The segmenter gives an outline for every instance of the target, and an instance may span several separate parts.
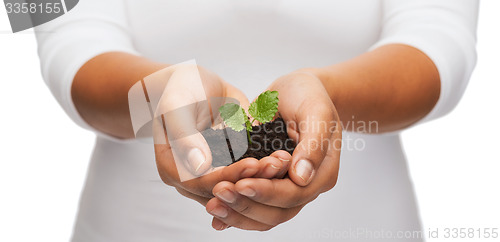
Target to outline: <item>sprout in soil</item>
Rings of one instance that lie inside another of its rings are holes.
[[[278,102],[279,100],[277,91],[267,91],[259,95],[259,96],[255,101],[251,103],[249,107],[248,112],[253,118],[251,121],[244,110],[239,104],[229,103],[222,106],[219,109],[221,116],[227,126],[238,132],[244,129],[246,129],[249,142],[251,145],[250,133],[252,130],[252,123],[256,120],[263,124],[269,122],[273,119],[276,114],[278,110]]]

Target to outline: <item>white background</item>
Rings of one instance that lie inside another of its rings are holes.
[[[80,192],[86,175],[86,170],[94,139],[93,134],[78,128],[63,112],[51,95],[41,78],[34,34],[32,29],[12,35],[4,7],[0,7],[0,206],[0,241],[67,241],[70,237]],[[478,37],[479,61],[468,88],[459,106],[448,116],[404,132],[403,138],[419,202],[425,230],[452,228],[500,228],[500,141],[500,33],[500,0],[483,0],[481,4]],[[428,241],[500,241],[491,239],[448,240],[441,238]]]

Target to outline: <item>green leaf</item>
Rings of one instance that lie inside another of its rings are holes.
[[[277,91],[267,91],[261,94],[260,94],[258,98],[253,102],[251,104],[249,108],[249,114],[254,118],[263,124],[271,121],[276,114],[278,110],[278,102],[279,100]]]
[[[245,129],[246,122],[248,121],[248,118],[243,108],[242,108],[237,104],[232,103],[228,103],[220,107],[219,110],[220,114],[226,125],[236,131],[240,131],[244,129]]]

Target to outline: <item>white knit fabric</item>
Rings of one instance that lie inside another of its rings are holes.
[[[368,136],[349,133],[345,134],[338,185],[304,208],[296,218],[266,233],[241,231],[233,228],[223,232],[214,232],[210,224],[211,218],[199,204],[181,196],[173,189],[162,184],[156,170],[152,145],[133,141],[121,141],[96,132],[84,122],[73,105],[70,90],[73,78],[78,70],[85,62],[99,54],[111,51],[122,51],[144,56],[154,60],[173,64],[194,58],[201,65],[219,74],[227,81],[242,89],[252,99],[278,77],[299,68],[325,66],[349,59],[379,46],[391,43],[403,43],[420,49],[434,61],[441,76],[441,96],[435,108],[421,122],[437,118],[449,112],[455,107],[466,87],[476,61],[475,38],[478,4],[476,0],[322,0],[318,1],[280,0],[212,0],[82,0],[76,7],[64,16],[36,28],[43,76],[47,84],[62,107],[77,124],[98,134],[75,226],[73,241],[246,241],[370,241],[376,232],[385,231],[396,236],[398,231],[420,230],[420,222],[412,186],[398,134]],[[419,239],[399,238],[393,241],[423,241]]]

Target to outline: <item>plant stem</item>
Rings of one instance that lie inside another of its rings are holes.
[[[251,139],[250,132],[247,128],[246,131],[247,129],[247,135],[249,143],[250,146],[252,143]],[[252,119],[250,122],[250,126],[252,125],[255,119]],[[249,117],[247,115],[247,117],[249,121]]]
[[[249,130],[245,130],[247,131],[247,135],[249,143],[250,146],[252,143],[250,135],[250,131]]]

